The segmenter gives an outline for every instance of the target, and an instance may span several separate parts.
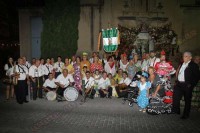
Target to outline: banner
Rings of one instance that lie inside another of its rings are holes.
[[[102,32],[99,34],[102,35],[103,43],[103,47],[106,53],[107,52],[115,52],[117,50],[119,43],[119,32],[117,28],[112,28],[108,29],[105,29],[107,30],[102,29]]]

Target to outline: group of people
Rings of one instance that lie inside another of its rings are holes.
[[[9,92],[11,92],[11,97],[14,97],[14,92],[15,92],[17,103],[22,104],[28,102],[26,98],[28,94],[28,86],[31,86],[33,93],[33,100],[44,97],[43,92],[55,91],[58,95],[57,100],[62,101],[64,91],[70,86],[76,88],[80,95],[83,95],[92,99],[95,97],[108,98],[116,97],[120,98],[128,95],[127,89],[131,87],[138,88],[139,92],[137,99],[137,103],[141,111],[145,112],[146,108],[149,103],[149,96],[155,97],[157,96],[165,96],[164,90],[162,87],[162,80],[169,81],[171,80],[171,75],[176,74],[176,83],[174,88],[173,103],[173,114],[180,113],[180,101],[182,96],[184,96],[185,102],[185,107],[182,119],[183,118],[188,118],[190,110],[191,104],[192,90],[199,80],[200,73],[198,65],[192,61],[192,54],[186,51],[183,55],[183,62],[176,71],[171,62],[167,61],[165,52],[161,50],[160,58],[156,57],[156,52],[152,51],[143,54],[141,58],[136,52],[132,52],[130,56],[125,53],[119,54],[118,50],[112,55],[104,54],[101,59],[97,52],[93,52],[90,59],[85,51],[81,56],[72,56],[72,58],[65,58],[63,63],[61,55],[57,57],[57,61],[54,61],[54,58],[40,59],[33,59],[31,63],[27,62],[26,57],[20,57],[17,62],[14,62],[12,58],[8,58],[8,62],[5,66],[6,75],[11,79],[7,84],[6,98],[8,101],[10,96]],[[136,76],[140,79],[136,82],[134,80]]]

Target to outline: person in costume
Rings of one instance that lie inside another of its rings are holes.
[[[140,111],[146,112],[146,108],[149,103],[149,98],[148,100],[149,94],[149,90],[151,86],[151,84],[148,80],[147,82],[148,77],[148,73],[144,72],[143,72],[140,79],[140,83],[139,81],[137,85],[139,89],[139,94],[137,98],[137,103],[140,108],[139,112]]]
[[[99,58],[100,57],[96,56],[94,57],[93,58],[93,62],[90,67],[90,72],[94,73],[97,69],[99,71],[102,72],[103,70],[103,68],[102,63],[99,62]]]
[[[161,77],[168,77],[170,75],[175,73],[176,72],[174,68],[171,63],[172,62],[167,62],[166,59],[166,55],[164,50],[162,50],[161,53],[160,62],[156,63],[155,68],[157,74]]]
[[[75,85],[74,85],[77,90],[81,93],[82,93],[81,89],[82,91],[82,87],[80,86],[82,86],[81,71],[81,58],[77,56],[76,59],[76,63],[73,65],[74,69],[74,73],[73,77],[75,82]]]

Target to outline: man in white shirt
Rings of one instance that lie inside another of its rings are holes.
[[[64,65],[64,62],[63,64],[61,56],[58,56],[57,58],[57,62],[55,63],[53,67],[54,67],[55,71],[55,78],[59,77],[57,76],[60,75],[62,73],[62,69]]]
[[[23,60],[24,59],[20,58],[18,60],[18,65],[14,66],[16,67],[15,69],[15,73],[12,74],[14,74],[17,81],[17,83],[15,91],[16,95],[16,99],[19,104],[23,104],[24,102],[27,103],[28,101],[26,99],[26,80],[28,72],[26,68],[25,70],[23,64]]]
[[[43,89],[47,91],[56,91],[57,87],[57,85],[55,83],[55,78],[54,78],[52,73],[49,73],[48,78],[49,79],[46,79],[43,85]]]
[[[31,65],[27,60],[25,56],[22,57],[23,61],[23,65],[25,65],[27,69],[29,69]]]
[[[47,58],[46,60],[46,64],[44,66],[44,78],[47,79],[48,79],[49,73],[52,73],[53,69],[53,67],[50,63],[50,58]]]
[[[83,79],[84,83],[84,90],[83,90],[85,93],[86,98],[88,95],[89,97],[89,98],[93,99],[96,92],[94,89],[95,79],[92,77],[91,76],[90,71],[86,71],[86,75]]]
[[[105,72],[102,73],[102,78],[99,80],[98,85],[99,93],[101,98],[103,98],[107,96],[109,98],[111,98],[112,94],[112,89],[110,81],[108,77],[107,78],[107,73]]]
[[[182,98],[183,95],[184,97],[185,105],[182,117],[180,118],[183,119],[188,119],[189,117],[191,105],[192,93],[193,89],[196,85],[198,82],[200,78],[200,72],[197,64],[192,61],[192,56],[191,52],[185,52],[183,55],[183,61],[184,61],[179,67],[176,74],[176,79],[177,79],[176,83],[174,87],[173,102],[173,110],[172,108],[173,113],[178,114],[180,114],[180,101]]]
[[[118,95],[119,98],[123,97],[127,97],[128,96],[127,89],[129,88],[127,88],[130,84],[131,83],[131,79],[129,77],[128,79],[128,74],[125,70],[122,75],[123,78],[120,80],[118,86],[116,86],[116,91]]]
[[[43,78],[44,73],[43,75],[43,69],[41,68],[40,61],[41,60],[37,59],[34,65],[32,65],[29,69],[29,76],[32,83],[31,86],[32,84],[33,92],[33,100],[36,100],[37,96],[37,92],[39,92],[38,95],[39,98],[42,98],[43,95],[42,94]]]
[[[23,61],[23,66],[26,71],[29,71],[29,69],[31,65],[27,60],[25,56],[22,57]],[[26,84],[26,96],[28,96],[28,86],[29,88],[28,84],[30,83],[29,80],[29,76],[27,73]]]
[[[156,63],[160,62],[160,59],[156,57],[156,55],[154,51],[150,51],[150,58],[148,60],[148,66],[150,66],[155,67]]]
[[[72,86],[74,82],[74,80],[71,74],[68,74],[68,70],[67,69],[63,69],[62,75],[61,73],[57,78],[56,77],[55,83],[58,87],[57,91],[58,97],[58,101],[61,101],[62,99],[63,94],[65,90],[68,86]]]
[[[148,71],[149,63],[149,54],[145,53],[144,53],[142,58],[143,58],[141,66],[142,71]]]

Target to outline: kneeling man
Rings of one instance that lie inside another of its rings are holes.
[[[94,89],[94,87],[95,79],[92,77],[91,76],[90,71],[86,71],[86,75],[83,79],[85,84],[84,86],[84,90],[82,91],[85,91],[85,95],[87,98],[87,96],[92,99],[93,99],[96,92]]]
[[[72,86],[74,82],[74,80],[71,74],[68,74],[68,70],[67,69],[63,69],[62,73],[56,78],[55,83],[58,87],[57,92],[58,96],[57,98],[58,102],[61,101],[62,101],[63,94],[65,90],[68,86]]]
[[[107,73],[105,72],[102,73],[102,78],[99,80],[98,85],[99,93],[101,98],[103,98],[107,96],[109,98],[111,98],[112,94],[112,89],[110,81],[108,77],[107,78]]]
[[[53,74],[51,73],[48,74],[48,79],[46,79],[43,85],[43,89],[47,92],[52,91],[56,91],[57,89],[57,85],[55,83],[55,78],[53,78]]]

